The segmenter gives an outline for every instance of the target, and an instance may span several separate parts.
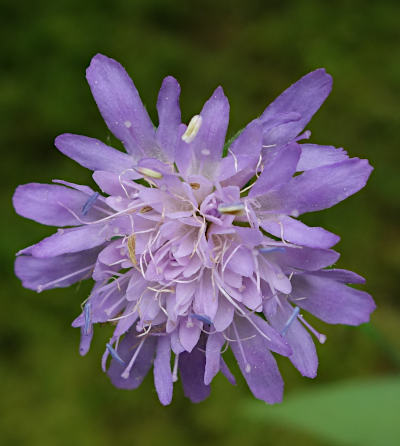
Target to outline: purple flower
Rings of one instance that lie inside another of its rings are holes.
[[[131,80],[121,65],[105,56],[96,55],[87,70],[87,78],[96,102],[109,129],[123,144],[127,153],[123,153],[93,138],[69,134],[60,135],[54,142],[59,150],[94,172],[93,177],[102,194],[88,187],[57,180],[51,185],[29,184],[18,187],[13,200],[16,212],[44,224],[60,227],[56,233],[18,253],[15,269],[24,286],[37,291],[66,286],[89,277],[96,282],[73,326],[81,328],[81,355],[89,350],[95,324],[109,322],[115,324],[113,335],[106,345],[102,365],[116,387],[131,389],[138,387],[153,365],[155,385],[161,404],[171,403],[174,382],[180,377],[186,395],[196,403],[208,396],[212,379],[220,370],[232,384],[236,381],[223,358],[223,352],[230,347],[246,380],[255,397],[271,403],[282,401],[283,383],[272,352],[288,357],[303,376],[314,377],[317,371],[317,356],[310,332],[322,343],[326,340],[306,320],[299,309],[310,313],[328,323],[356,325],[367,321],[375,306],[369,294],[345,285],[364,281],[361,277],[349,271],[328,268],[337,261],[339,254],[330,249],[338,240],[337,236],[321,228],[309,228],[296,218],[303,213],[331,207],[361,189],[372,171],[367,161],[349,157],[343,150],[330,147],[298,143],[310,133],[300,133],[330,92],[332,79],[322,68],[306,75],[282,94],[229,144],[224,145],[229,117],[229,104],[221,87],[216,89],[199,114],[193,117],[188,126],[181,123],[179,103],[180,86],[173,77],[163,80],[157,103],[159,126],[154,127]]]

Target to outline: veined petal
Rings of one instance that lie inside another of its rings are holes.
[[[321,68],[309,73],[287,89],[270,104],[263,113],[260,118],[261,122],[268,123],[268,127],[264,131],[264,144],[276,144],[285,143],[293,139],[303,130],[314,114],[320,107],[330,93],[332,86],[332,77]],[[287,115],[292,114],[293,118],[287,119],[287,123],[282,124],[282,119],[276,120],[277,116]],[[276,130],[277,125],[280,125],[279,131]],[[275,132],[272,131],[275,127]]]
[[[155,141],[155,133],[153,125],[147,112],[131,79],[123,67],[116,61],[98,53],[92,60],[86,72],[88,82],[97,105],[107,125],[116,137],[122,141],[127,151],[137,160],[144,157],[158,157],[160,153]]]
[[[349,287],[342,283],[330,278],[310,273],[306,274],[295,275],[292,279],[293,289],[291,297],[298,306],[311,313],[317,317],[328,323],[337,324],[358,325],[369,321],[369,316],[376,307],[371,297],[368,293]]]

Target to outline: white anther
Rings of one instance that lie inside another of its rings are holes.
[[[150,177],[151,178],[160,179],[164,176],[161,173],[149,168],[143,167],[136,167],[135,170],[144,176]]]
[[[197,134],[201,126],[202,122],[202,117],[199,115],[194,115],[190,121],[186,130],[182,136],[182,140],[187,143],[189,143],[193,141]]]
[[[233,203],[231,204],[222,204],[218,206],[218,211],[222,214],[229,214],[234,215],[241,214],[244,210],[245,208],[243,203]]]

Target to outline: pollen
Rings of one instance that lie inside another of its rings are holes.
[[[128,237],[127,242],[128,250],[130,259],[133,265],[137,266],[137,263],[135,251],[136,243],[136,239],[134,234],[133,234]]]

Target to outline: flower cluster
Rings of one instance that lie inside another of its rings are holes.
[[[155,387],[162,405],[171,403],[174,382],[180,378],[186,396],[196,403],[207,397],[213,377],[221,371],[232,384],[235,379],[223,358],[224,350],[231,349],[243,375],[254,396],[271,404],[282,400],[283,382],[272,352],[288,357],[303,376],[316,376],[318,361],[312,335],[322,344],[326,339],[306,321],[301,309],[328,323],[356,325],[367,321],[375,306],[370,295],[345,284],[363,283],[363,279],[353,272],[331,268],[340,255],[330,248],[340,240],[337,236],[319,227],[308,227],[296,218],[301,214],[330,207],[358,191],[364,186],[372,170],[366,159],[350,158],[343,149],[298,142],[311,136],[304,128],[331,90],[331,78],[322,68],[309,73],[279,96],[259,117],[248,124],[232,141],[225,143],[229,117],[229,103],[221,87],[217,88],[201,110],[187,125],[181,123],[179,103],[180,86],[174,78],[168,76],[162,83],[157,102],[159,125],[154,127],[132,81],[119,63],[102,55],[95,55],[87,71],[87,79],[98,107],[109,129],[123,144],[127,153],[123,153],[92,137],[64,134],[56,138],[55,145],[63,153],[94,172],[93,177],[101,192],[96,192],[89,187],[58,180],[51,185],[31,183],[17,187],[13,200],[15,209],[21,215],[47,225],[61,227],[55,234],[19,252],[14,270],[25,286],[36,291],[67,286],[87,278],[95,280],[93,290],[82,305],[82,312],[72,324],[81,330],[80,352],[83,356],[89,350],[95,324],[111,322],[116,326],[107,346],[101,364],[115,386],[127,389],[137,388],[153,365]]]

